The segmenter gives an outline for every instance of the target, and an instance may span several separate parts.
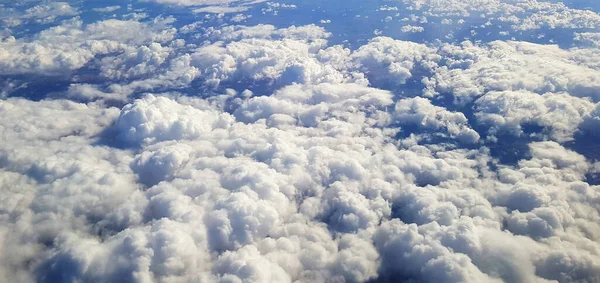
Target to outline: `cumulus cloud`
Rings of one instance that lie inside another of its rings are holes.
[[[103,13],[109,13],[114,12],[122,8],[120,7],[122,6],[116,5],[114,6],[109,6],[101,8],[93,8],[92,10],[96,12]]]
[[[222,81],[231,81],[248,80],[257,81],[266,80],[274,82],[281,80],[283,84],[311,82],[317,83],[324,82],[334,82],[338,83],[347,80],[344,76],[332,66],[320,63],[318,56],[322,54],[326,42],[325,38],[330,35],[318,26],[294,27],[279,30],[275,30],[270,26],[236,29],[234,30],[228,29],[216,31],[209,31],[208,36],[219,36],[219,40],[227,40],[226,42],[220,41],[200,48],[191,55],[191,65],[199,69],[202,74],[203,79],[212,84],[218,84]],[[281,38],[274,41],[273,38]],[[236,37],[240,39],[233,41]]]
[[[600,276],[600,188],[588,177],[599,170],[597,157],[577,147],[581,139],[597,135],[600,122],[597,50],[594,34],[579,34],[586,46],[563,47],[518,41],[419,43],[385,37],[367,39],[355,48],[332,43],[337,35],[315,25],[280,27],[272,25],[242,26],[206,21],[178,23],[174,17],[139,20],[112,19],[89,22],[75,17],[28,37],[5,37],[0,44],[0,73],[8,82],[1,84],[0,117],[0,277],[9,282],[118,281],[149,282],[595,282]],[[465,17],[480,14],[520,18],[513,26],[593,26],[595,14],[573,10],[562,4],[528,1],[447,1],[403,1],[427,17]],[[25,76],[67,76],[67,85],[49,95],[43,88],[37,101],[14,97],[30,82]],[[207,12],[216,7],[245,8],[254,2],[156,0]],[[492,152],[505,138],[524,150],[513,162],[504,162]],[[555,11],[562,13],[554,23],[547,16]],[[291,8],[285,4],[271,3],[270,8]],[[392,6],[381,6],[380,11],[397,11]]]
[[[17,39],[10,37],[0,42],[1,75],[34,74],[57,76],[64,75],[82,67],[97,55],[118,52],[122,52],[132,45],[156,43],[172,39],[175,30],[163,28],[169,23],[168,19],[157,19],[155,26],[145,24],[135,21],[107,20],[84,25],[82,20],[76,18],[65,21],[60,25],[43,31],[34,37]]]
[[[398,101],[395,106],[395,118],[400,125],[413,125],[426,130],[442,131],[446,131],[449,137],[456,138],[462,142],[473,143],[477,142],[480,137],[478,133],[469,127],[467,119],[463,113],[451,112],[442,107],[432,105],[428,99],[418,97],[414,98],[404,99]]]
[[[406,25],[401,28],[401,31],[405,33],[416,33],[423,32],[424,30],[424,28],[419,26]]]
[[[350,55],[359,70],[366,74],[372,84],[377,85],[388,86],[387,87],[406,83],[408,79],[413,77],[412,71],[418,67],[423,70],[433,67],[435,62],[440,59],[435,50],[423,44],[418,44],[413,42],[396,40],[388,37],[378,37],[373,39],[367,44],[362,46]]]
[[[574,278],[586,273],[595,276],[594,265],[579,265],[568,274],[536,273],[554,263],[553,246],[538,239],[560,239],[578,250],[594,243],[600,227],[588,225],[600,217],[590,204],[598,200],[593,188],[582,181],[590,166],[584,157],[551,142],[531,144],[532,158],[522,160],[517,167],[502,167],[497,179],[485,171],[489,160],[486,152],[440,149],[412,146],[404,150],[388,143],[393,134],[393,117],[386,118],[385,108],[392,103],[391,93],[358,85],[324,85],[315,86],[291,86],[270,97],[252,97],[231,116],[205,100],[146,96],[119,110],[110,108],[110,114],[94,103],[8,101],[2,115],[22,115],[4,120],[5,138],[25,141],[18,151],[3,149],[3,169],[8,171],[3,184],[16,184],[27,189],[20,192],[28,201],[11,210],[29,217],[18,225],[39,222],[38,229],[4,233],[32,250],[21,258],[12,258],[6,263],[20,270],[14,276],[27,276],[28,257],[40,258],[34,267],[40,282],[68,278],[94,280],[125,277],[134,280],[175,280],[322,281],[334,278],[347,281],[362,281],[378,277],[399,280],[411,278],[428,281],[464,282]],[[50,137],[43,129],[53,123],[19,110],[26,105],[38,110],[46,107],[50,113],[69,112],[63,133],[55,130]],[[141,148],[133,151],[90,145],[106,127],[116,131],[117,137]],[[42,153],[31,154],[30,148],[41,138],[51,145]],[[302,112],[319,105],[317,120],[304,120]],[[422,125],[436,128],[454,114],[434,115],[441,118]],[[595,259],[594,254],[574,254],[576,262]],[[100,238],[77,234],[72,231],[100,231]],[[256,112],[277,101],[290,104]],[[514,241],[533,248],[515,252]],[[35,246],[44,241],[52,241],[47,252]],[[75,130],[84,117],[89,117],[84,130]],[[490,260],[507,262],[501,269]],[[19,224],[6,218],[7,228]],[[40,121],[32,125],[19,117]],[[505,231],[534,238],[519,238]],[[112,264],[127,259],[127,265]],[[7,196],[18,199],[9,189]],[[74,181],[80,189],[71,190]],[[24,132],[21,125],[31,125]],[[342,238],[332,238],[332,231]]]
[[[430,17],[445,18],[450,17],[466,19],[486,18],[490,21],[501,23],[510,24],[513,30],[520,31],[533,30],[543,28],[579,28],[583,29],[596,28],[600,27],[600,16],[593,11],[571,8],[561,2],[556,3],[543,1],[513,0],[509,1],[491,0],[462,1],[456,0],[428,0],[418,1],[402,0],[401,2],[408,7],[409,10],[414,10],[422,12],[425,16]]]
[[[70,4],[66,2],[51,2],[47,3],[41,3],[21,11],[19,5],[15,7],[0,7],[0,22],[1,22],[8,27],[14,27],[29,23],[46,24],[50,24],[59,18],[77,15],[79,12],[77,8],[70,6]]]
[[[216,112],[200,111],[190,106],[184,106],[163,97],[156,97],[149,95],[145,99],[137,101],[124,107],[115,125],[119,130],[118,138],[134,144],[167,140],[171,140],[192,139],[200,136],[205,132],[210,131],[214,128],[227,128],[231,122],[227,115],[220,115]]]
[[[458,46],[448,45],[441,47],[439,53],[448,59],[445,64],[435,71],[435,75],[425,81],[427,86],[425,95],[434,95],[439,92],[452,93],[458,103],[465,103],[489,91],[526,90],[542,94],[546,92],[568,92],[571,96],[591,98],[595,103],[600,99],[594,90],[598,88],[598,79],[600,75],[597,68],[592,63],[587,61],[590,57],[577,56],[581,49],[561,49],[555,45],[542,45],[524,42],[500,41],[495,41],[484,46],[479,46],[467,41]],[[542,69],[536,66],[544,66]]]
[[[587,116],[588,117],[594,108],[594,104],[591,101],[571,96],[565,93],[548,93],[541,95],[535,93],[523,91],[517,92],[508,91],[506,92],[490,92],[475,101],[477,111],[475,115],[480,123],[489,126],[491,133],[496,133],[503,130],[519,135],[523,132],[522,127],[528,125],[536,125],[544,128],[551,139],[562,142],[574,139],[573,135]]]

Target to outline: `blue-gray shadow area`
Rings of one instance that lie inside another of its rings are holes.
[[[531,157],[529,146],[530,142],[542,141],[545,133],[545,128],[534,124],[526,124],[522,125],[523,134],[517,135],[510,132],[502,131],[493,134],[496,138],[495,141],[488,141],[489,132],[489,128],[478,123],[475,116],[475,105],[473,101],[466,103],[455,103],[455,97],[450,93],[443,93],[430,100],[434,106],[442,107],[449,111],[461,113],[467,118],[467,124],[480,135],[480,141],[477,143],[470,143],[462,141],[457,138],[451,138],[446,135],[435,130],[421,128],[415,125],[406,125],[398,124],[401,130],[396,137],[398,139],[403,139],[408,137],[412,134],[420,134],[423,138],[420,144],[444,144],[450,148],[476,149],[484,146],[489,148],[491,157],[497,159],[499,163],[505,165],[516,166],[519,160],[526,159]],[[412,85],[407,93],[418,96],[417,92],[418,86]],[[436,184],[425,182],[417,182],[422,186]]]
[[[600,143],[598,142],[600,139],[600,133],[582,130],[574,135],[574,140],[565,144],[564,146],[569,149],[574,151],[584,156],[590,163],[600,162]],[[600,185],[600,172],[589,172],[586,176],[586,182],[591,185]]]
[[[10,75],[0,76],[0,81],[4,81],[5,84],[12,83],[20,86],[10,91],[7,97],[19,97],[34,101],[39,101],[49,97],[50,96],[66,92],[71,84],[68,76],[61,75],[51,76],[44,76],[27,74],[25,75]]]
[[[126,239],[123,244],[117,248],[125,256],[117,256],[114,261],[106,264],[115,266],[114,273],[102,275],[109,278],[102,280],[99,278],[88,278],[91,276],[86,276],[84,268],[84,263],[78,260],[68,253],[59,253],[43,263],[35,269],[36,283],[62,283],[85,282],[110,282],[119,283],[136,282],[136,277],[132,261],[134,258],[127,256],[135,253],[133,250],[129,251],[126,249],[133,249],[130,243],[132,239]]]
[[[41,283],[69,283],[76,282],[76,279],[81,276],[83,269],[83,265],[67,254],[57,254],[49,260],[45,262],[36,269],[36,282]]]
[[[596,186],[600,185],[600,173],[599,173],[593,172],[595,173],[590,173],[586,174],[586,180],[585,180],[589,185]]]
[[[419,278],[400,273],[401,272],[398,272],[394,273],[380,274],[377,278],[366,281],[365,283],[415,283],[422,282]],[[402,262],[401,255],[398,255],[396,260],[391,260],[389,261],[396,262]]]

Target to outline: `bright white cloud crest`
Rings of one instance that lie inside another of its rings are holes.
[[[311,7],[292,2],[157,0],[98,6],[69,2],[0,4],[0,192],[0,282],[596,282],[600,280],[600,171],[597,139],[600,127],[600,51],[597,36],[600,16],[595,12],[552,2],[511,0],[501,1],[397,1],[373,8],[372,21],[386,26],[398,22],[398,36],[368,34],[367,38],[341,40],[335,17],[324,27],[318,26],[320,15],[310,24],[267,21],[289,13],[301,13]],[[536,33],[540,39],[559,29],[570,43],[547,44],[520,39],[482,38],[414,40],[413,36],[431,36],[429,23],[444,26],[476,28],[500,24],[500,34]],[[152,7],[168,3],[160,14],[153,14]],[[490,24],[474,20],[482,15],[489,17]],[[364,20],[366,15],[352,15],[351,20]]]

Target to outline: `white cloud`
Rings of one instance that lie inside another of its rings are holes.
[[[219,42],[197,49],[191,56],[191,65],[200,70],[203,78],[207,83],[217,85],[222,81],[233,81],[248,80],[259,81],[264,80],[286,84],[297,82],[301,83],[308,82],[318,83],[325,82],[342,82],[350,80],[332,66],[320,63],[317,57],[326,44],[325,39],[328,35],[321,27],[312,26],[275,30],[268,26],[249,29],[217,31],[216,35],[223,33],[224,37],[219,39],[230,41],[240,37],[241,40],[227,43]],[[279,40],[268,39],[271,37],[283,38]]]
[[[449,137],[454,138],[467,143],[476,143],[480,137],[478,133],[469,127],[467,117],[462,113],[451,112],[442,107],[432,105],[428,99],[417,97],[416,98],[402,99],[396,103],[394,112],[396,121],[399,125],[413,125],[423,129],[437,131],[446,131]]]
[[[226,114],[220,114],[213,111],[202,111],[189,106],[183,106],[173,101],[163,97],[155,97],[149,94],[145,99],[136,101],[135,103],[125,106],[121,114],[116,122],[116,126],[119,130],[118,138],[126,142],[130,142],[135,144],[168,140],[191,139],[201,136],[205,132],[211,131],[216,128],[221,128],[226,129],[233,119]]]
[[[0,107],[0,277],[11,282],[102,281],[170,282],[363,282],[371,280],[443,282],[502,282],[593,281],[600,276],[600,189],[585,178],[598,170],[598,163],[575,151],[578,130],[595,133],[599,122],[597,47],[563,49],[557,46],[518,42],[421,44],[379,36],[354,49],[327,43],[332,34],[314,25],[280,28],[271,25],[206,27],[206,22],[197,22],[174,30],[175,18],[157,18],[146,22],[109,20],[84,25],[80,19],[70,20],[32,36],[2,40],[2,75],[77,73],[68,89],[38,101],[7,97],[23,86],[20,77],[5,84]],[[414,8],[445,14],[502,13],[499,9],[519,9],[536,1],[486,2],[441,1],[454,7],[427,8],[431,1],[413,1]],[[508,133],[532,135],[514,146],[528,149],[512,163],[503,165],[488,147]],[[242,91],[222,88],[265,82],[269,87]],[[84,65],[97,72],[100,82],[85,81]],[[207,2],[173,0],[162,3],[204,6]],[[532,124],[544,128],[540,134],[527,131]],[[175,94],[171,88],[189,90],[190,95]]]
[[[0,7],[0,22],[9,27],[14,27],[26,23],[51,24],[58,18],[63,17],[74,16],[79,14],[79,10],[71,6],[66,2],[52,2],[48,3],[42,3],[21,11],[15,7],[7,8]]]
[[[419,26],[406,25],[401,28],[401,31],[405,33],[419,33],[424,31],[424,28]]]
[[[513,0],[509,1],[493,0],[479,0],[471,1],[449,0],[420,0],[416,1],[406,0],[402,0],[409,10],[418,11],[428,17],[444,18],[453,17],[465,19],[470,19],[485,18],[491,21],[510,24],[513,30],[518,31],[536,30],[542,28],[569,28],[592,29],[600,27],[600,16],[595,12],[588,10],[583,10],[571,8],[561,2],[555,3],[543,1],[531,0]]]
[[[159,43],[153,41],[151,44],[142,46],[135,48],[129,48],[122,53],[116,56],[111,56],[101,59],[100,64],[100,75],[110,79],[126,79],[143,77],[157,72],[161,67],[173,50],[174,49],[168,46],[163,46]]]
[[[426,232],[420,232],[415,224],[407,225],[397,220],[392,220],[381,225],[374,237],[375,244],[382,255],[383,267],[391,278],[397,278],[403,280],[410,278],[418,278],[430,282],[438,281],[451,282],[479,282],[484,281],[489,282],[500,281],[481,272],[471,261],[468,257],[461,253],[452,253],[450,249],[440,244],[437,240],[431,239],[421,234]],[[469,241],[478,241],[475,234],[475,239],[465,239]]]
[[[101,8],[94,8],[91,10],[97,12],[102,13],[109,13],[114,12],[122,8],[120,7],[122,6],[116,5],[114,6],[108,6]]]
[[[435,54],[435,50],[424,45],[406,41],[394,40],[388,37],[376,37],[367,44],[362,46],[352,53],[350,58],[357,64],[358,70],[366,74],[370,81],[376,85],[382,84],[387,85],[394,85],[403,84],[412,77],[411,71],[416,67],[429,68],[430,62],[439,60],[439,56]]]
[[[492,135],[501,130],[505,130],[518,135],[522,134],[522,126],[527,125],[535,125],[544,127],[551,139],[561,142],[568,141],[573,139],[573,134],[577,131],[579,126],[594,108],[594,104],[587,100],[571,96],[565,93],[548,93],[541,95],[535,93],[524,91],[508,91],[504,92],[490,92],[475,101],[476,111],[475,115],[480,123],[489,126]]]
[[[85,25],[78,18],[64,22],[60,25],[43,31],[31,39],[11,39],[0,42],[1,74],[5,75],[18,74],[38,74],[56,76],[64,75],[83,66],[97,55],[126,51],[130,45],[149,44],[153,42],[164,42],[172,39],[175,31],[174,29],[164,28],[170,21],[158,19],[154,25],[148,25],[135,21],[108,20]]]
[[[590,32],[586,32],[582,33],[576,33],[575,38],[573,38],[577,41],[594,46],[595,47],[600,47],[600,33]]]
[[[23,186],[19,194],[5,189],[9,209],[31,220],[16,222],[6,218],[4,227],[37,227],[23,230],[3,230],[7,243],[18,243],[28,252],[3,262],[3,267],[16,269],[11,278],[29,278],[26,262],[39,257],[35,266],[42,282],[61,275],[86,280],[136,278],[150,281],[171,280],[241,280],[320,281],[335,278],[348,281],[362,281],[380,276],[448,281],[540,280],[534,269],[548,270],[556,249],[585,250],[599,234],[598,212],[593,212],[594,188],[580,181],[591,167],[583,157],[552,142],[532,143],[532,159],[521,161],[517,167],[503,166],[498,180],[487,166],[490,160],[485,151],[452,150],[414,145],[404,149],[389,143],[395,134],[392,116],[384,111],[393,103],[391,93],[354,84],[291,85],[269,97],[249,97],[233,115],[223,113],[210,100],[146,96],[118,111],[94,103],[6,101],[2,112],[5,141],[22,140],[18,151],[2,146],[3,173],[2,186]],[[422,99],[411,99],[424,105],[417,113],[436,112],[421,125],[433,129],[463,122],[462,116],[439,109]],[[90,145],[106,130],[138,147],[130,150]],[[594,275],[594,265],[578,265],[564,274],[542,273],[548,279]],[[52,114],[66,117],[61,130],[50,130],[55,120],[42,118]],[[561,239],[565,243],[554,246],[537,239]],[[32,151],[42,139],[46,149]],[[35,248],[43,241],[52,241],[47,248]],[[530,249],[515,249],[515,245],[531,245]],[[504,228],[514,233],[527,236],[514,236],[500,230]],[[401,110],[410,99],[398,102]],[[340,234],[340,238],[331,237],[330,230]],[[585,262],[583,252],[575,262]],[[588,253],[588,262],[598,257]]]
[[[435,96],[436,92],[452,93],[458,103],[464,103],[489,91],[526,90],[542,94],[546,92],[568,92],[571,96],[582,97],[588,97],[597,102],[600,98],[595,91],[598,87],[600,74],[597,68],[585,59],[590,57],[579,56],[580,49],[562,49],[554,45],[542,45],[524,42],[513,42],[495,41],[484,46],[475,45],[470,42],[463,42],[461,46],[445,45],[440,49],[439,54],[447,59],[445,64],[436,70],[434,76],[426,81],[428,88],[424,94]]]

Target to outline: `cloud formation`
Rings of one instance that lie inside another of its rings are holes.
[[[61,76],[81,68],[96,56],[112,53],[120,53],[136,45],[165,42],[172,39],[176,30],[165,28],[171,20],[167,19],[157,19],[155,25],[149,25],[135,21],[107,20],[84,25],[82,19],[74,18],[63,22],[59,25],[43,31],[31,38],[21,38],[9,37],[0,42],[1,74],[6,75],[36,74],[54,76]]]
[[[10,35],[0,41],[0,74],[7,82],[0,84],[0,276],[6,282],[554,282],[594,282],[600,280],[600,189],[590,176],[598,172],[597,144],[586,150],[586,139],[597,137],[600,123],[598,46],[593,32],[572,34],[577,45],[568,47],[520,41],[416,42],[385,37],[366,38],[355,48],[333,43],[337,34],[315,24],[282,27],[271,25],[242,26],[216,20],[184,21],[170,16],[89,20],[78,17],[81,8],[56,4],[71,18],[26,37]],[[536,30],[543,26],[595,28],[596,12],[572,9],[563,4],[530,1],[456,1],[402,1],[426,17],[464,18],[483,13],[511,23],[513,30]],[[251,11],[248,1],[160,1],[155,2],[208,12],[218,7]],[[36,88],[38,100],[21,93],[40,79],[56,78],[65,87],[53,89]],[[499,148],[520,153],[508,163],[497,153]],[[269,3],[263,7],[286,7],[284,3]],[[395,12],[391,5],[378,9]],[[446,25],[460,24],[455,18]]]

